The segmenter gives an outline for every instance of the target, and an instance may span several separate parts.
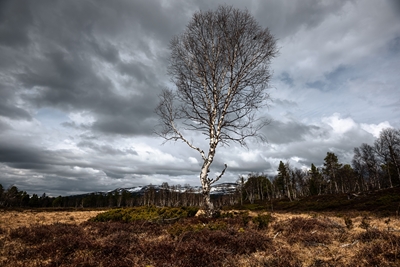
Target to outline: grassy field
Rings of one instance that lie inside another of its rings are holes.
[[[21,227],[26,227],[42,225],[46,225],[58,223],[69,224],[79,224],[86,221],[91,218],[102,212],[102,210],[92,210],[78,211],[74,210],[68,211],[59,211],[51,210],[53,211],[39,210],[25,210],[17,211],[13,210],[9,211],[5,210],[0,210],[0,226],[3,231],[7,231],[11,229],[15,229]]]
[[[22,211],[0,211],[0,266],[400,266],[400,220],[396,215],[384,217],[365,212],[304,212],[300,214],[286,212],[270,213],[259,211],[225,211],[220,218],[210,219],[198,217],[182,218],[177,221],[135,220],[128,223],[117,221],[100,222],[88,219],[93,218],[104,211],[41,211],[26,210]],[[105,218],[102,213],[99,218]],[[116,214],[114,209],[111,214]]]

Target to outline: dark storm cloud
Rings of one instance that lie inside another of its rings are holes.
[[[131,149],[125,150],[116,149],[109,145],[99,145],[93,142],[87,141],[82,141],[76,145],[79,147],[85,148],[89,148],[99,153],[109,155],[114,155],[112,156],[119,155],[125,155],[129,154],[134,155],[138,155],[138,154],[135,150]]]
[[[58,167],[58,173],[43,172],[42,170],[19,170],[8,167],[1,163],[0,164],[0,174],[1,184],[7,188],[12,185],[17,186],[19,190],[27,191],[30,195],[35,194],[41,195],[44,193],[55,197],[59,195],[69,195],[87,193],[98,191],[107,191],[110,187],[98,182],[99,177],[98,177],[82,172],[78,174],[71,171],[63,171]]]
[[[59,167],[72,167],[76,166],[85,167],[89,167],[88,162],[67,150],[48,150],[31,144],[33,140],[17,138],[13,139],[12,137],[5,142],[4,138],[0,144],[0,161],[9,166],[16,169],[39,170],[45,173],[57,173],[62,176],[67,174],[71,175],[73,173],[69,171],[67,173],[59,172]]]
[[[158,100],[156,96],[151,93],[149,94],[132,96],[131,98],[124,98],[118,97],[111,99],[109,105],[104,105],[98,112],[97,119],[93,124],[92,128],[97,131],[109,134],[114,134],[132,135],[153,134],[156,120],[154,113],[154,110]]]
[[[128,121],[125,117],[119,116],[121,117],[117,117],[103,117],[94,124],[93,127],[94,130],[102,132],[106,134],[114,134],[129,135],[136,134],[134,135],[150,134],[154,132],[154,128],[152,123],[147,123],[139,121]]]
[[[355,79],[359,78],[360,74],[355,70],[349,66],[340,65],[333,70],[323,74],[323,80],[317,80],[312,82],[308,82],[305,84],[307,87],[317,89],[325,92],[337,90],[344,86],[348,82]]]
[[[308,28],[312,28],[318,26],[327,16],[327,15],[340,13],[344,5],[349,1],[345,0],[335,1],[321,1],[317,0],[295,1],[285,0],[287,1],[260,1],[254,11],[261,24],[269,27],[272,33],[278,38],[283,38],[294,33],[303,27]],[[268,15],[264,15],[267,11]]]
[[[138,46],[147,47],[147,56],[154,59],[156,55],[149,49],[148,41],[167,46],[168,42],[179,23],[173,16],[168,15],[168,8],[161,7],[161,3],[155,2],[139,3],[135,1],[103,2],[68,2],[50,1],[45,5],[24,4],[22,13],[17,12],[22,7],[10,1],[5,3],[7,12],[16,13],[8,26],[24,30],[15,33],[29,48],[24,56],[17,58],[17,62],[8,67],[8,75],[23,86],[14,89],[21,92],[22,100],[32,107],[53,107],[69,111],[90,111],[95,121],[92,127],[99,132],[125,134],[151,134],[153,130],[154,109],[157,103],[157,96],[162,87],[159,71],[166,64],[157,60],[158,66],[145,65],[141,61],[121,58],[120,49],[129,49],[129,53],[134,57],[142,52]],[[8,101],[0,104],[0,115],[15,118],[30,119],[29,113],[21,108],[7,104],[13,100],[11,95]],[[114,82],[100,71],[102,62],[107,62],[111,72],[129,76],[128,80],[118,86],[122,89],[116,88]],[[0,35],[0,39],[11,39],[4,30]],[[177,8],[185,9],[183,5]],[[120,47],[122,42],[126,47]]]
[[[11,130],[12,128],[9,124],[5,122],[0,119],[0,133],[4,132],[8,130]]]
[[[138,61],[136,62],[128,62],[130,63],[121,62],[118,67],[119,71],[123,74],[128,75],[136,79],[137,81],[141,83],[145,82],[150,83],[149,77],[151,73],[151,71],[149,67]]]
[[[18,47],[27,45],[29,42],[29,31],[32,24],[32,18],[31,11],[27,2],[23,1],[4,0],[0,2],[0,45],[8,46],[13,47],[17,46]]]
[[[36,148],[22,142],[13,142],[13,140],[7,140],[6,143],[4,139],[0,144],[0,162],[4,162],[10,164],[15,164],[21,166],[26,166],[30,164],[37,166],[34,168],[39,168],[38,165],[44,165],[50,161],[45,160],[51,158],[51,156],[45,153],[41,153],[38,148]]]
[[[116,173],[109,171],[104,171],[107,176],[111,178],[118,179],[122,178],[126,175],[124,174]]]
[[[9,117],[7,118],[14,119],[21,119],[30,120],[31,118],[30,114],[25,110],[14,105],[10,103],[10,101],[5,98],[2,98],[3,99],[1,103],[0,101],[0,116]],[[1,93],[0,92],[0,96],[1,98]]]
[[[293,142],[297,142],[305,140],[308,136],[313,135],[313,133],[320,130],[318,126],[302,124],[302,123],[292,121],[286,122],[274,121],[267,127],[263,129],[263,130],[268,142],[276,144],[281,144]]]
[[[17,119],[30,120],[31,116],[28,111],[17,105],[16,104],[17,99],[16,95],[16,91],[7,79],[6,77],[2,76],[0,71],[0,100],[1,98],[0,105],[0,116],[6,117],[12,119]],[[0,69],[1,71],[1,66]]]
[[[99,41],[98,39],[97,41],[95,37],[91,37],[93,38],[88,39],[88,44],[90,44],[91,45],[93,50],[92,50],[98,57],[103,59],[112,64],[116,64],[120,61],[120,57],[118,49],[118,47],[109,42],[105,40]]]
[[[396,13],[398,15],[400,15],[400,2],[397,0],[388,0],[390,4],[392,7],[392,11]]]
[[[54,173],[58,172],[56,168],[63,167],[72,167],[76,166],[83,167],[91,167],[90,163],[74,153],[70,150],[62,149],[53,150],[45,149],[37,145],[34,145],[35,141],[28,137],[28,138],[8,136],[8,138],[2,138],[0,141],[0,161],[13,168],[30,169],[40,169],[45,172]]]
[[[159,168],[156,170],[149,170],[145,172],[142,171],[141,173],[139,170],[139,173],[144,174],[158,174],[167,175],[171,177],[176,177],[186,175],[196,175],[199,173],[199,169],[198,168],[191,170],[187,168],[183,168],[179,169],[180,168],[175,168],[171,166],[170,168]]]
[[[397,36],[390,41],[388,45],[389,49],[389,52],[393,54],[391,55],[395,55],[398,56],[400,53],[400,36]]]
[[[38,94],[34,95],[27,93],[24,96],[25,100],[29,101],[39,107],[46,106],[52,106],[67,109],[72,109],[76,108],[83,109],[90,109],[96,106],[99,100],[103,100],[102,96],[112,93],[109,88],[110,86],[110,81],[96,75],[92,66],[85,57],[81,57],[75,54],[58,51],[44,54],[45,59],[41,62],[37,62],[34,69],[32,65],[25,73],[20,74],[18,77],[25,87],[29,89],[37,88]]]

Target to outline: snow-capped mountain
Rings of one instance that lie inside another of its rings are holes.
[[[197,193],[201,193],[201,186],[191,186],[187,185],[183,186],[179,185],[173,185],[166,187],[159,185],[147,185],[143,186],[139,186],[127,188],[119,188],[107,192],[104,194],[111,192],[117,192],[121,193],[125,191],[133,194],[142,195],[147,191],[151,189],[155,190],[157,192],[160,190],[169,190],[174,192],[178,192],[182,193],[186,192]],[[216,184],[212,186],[210,194],[215,195],[221,195],[232,194],[236,192],[237,184],[233,183],[222,183],[220,184]]]

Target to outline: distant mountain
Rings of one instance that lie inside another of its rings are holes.
[[[140,186],[125,188],[118,188],[110,191],[104,192],[96,192],[96,194],[105,194],[117,192],[120,193],[126,191],[134,195],[142,195],[152,187],[157,193],[159,190],[166,189],[159,185],[143,185],[145,186]],[[210,195],[223,195],[232,194],[236,192],[237,184],[233,183],[223,183],[219,184],[212,185]],[[189,185],[181,186],[172,185],[167,188],[171,191],[184,193],[183,192],[187,191],[185,192],[201,193],[201,186],[191,186]]]
[[[159,185],[146,185],[142,186],[138,186],[126,188],[119,188],[112,190],[104,192],[92,192],[84,194],[72,195],[68,196],[73,198],[76,197],[85,197],[93,194],[98,195],[106,195],[110,193],[114,193],[117,192],[121,194],[123,192],[128,192],[133,195],[140,196],[142,195],[152,187],[157,193],[159,190],[166,189]],[[238,185],[234,183],[222,183],[220,184],[216,184],[211,186],[211,190],[210,194],[214,196],[221,196],[225,195],[234,194]],[[201,186],[196,186],[184,185],[186,186],[178,185],[171,185],[167,187],[170,191],[179,192],[190,192],[200,194],[201,192]]]

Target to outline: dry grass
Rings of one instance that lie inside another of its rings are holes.
[[[246,216],[256,217],[258,213],[231,212],[236,214],[217,219],[191,218],[181,220],[174,224],[166,225],[141,221],[130,223],[108,222],[87,222],[88,219],[97,215],[99,211],[40,212],[28,211],[20,212],[11,211],[0,213],[0,266],[245,266],[361,266],[400,266],[400,219],[395,217],[377,217],[372,214],[349,212],[343,214],[327,213],[296,214],[292,213],[273,213],[267,227],[262,229],[257,228],[257,220],[248,220]]]
[[[48,212],[44,211],[32,210],[14,211],[0,210],[0,228],[7,229],[14,229],[19,227],[28,226],[39,224],[45,224],[47,225],[56,223],[79,224],[86,221],[91,218],[104,211],[99,210],[83,211],[54,211]]]

